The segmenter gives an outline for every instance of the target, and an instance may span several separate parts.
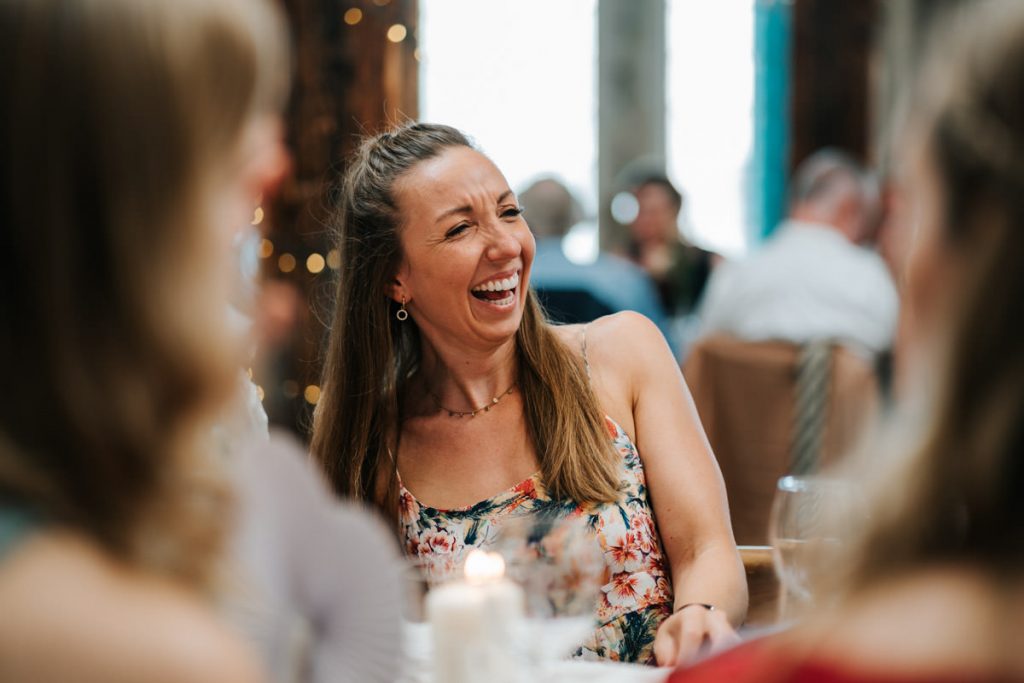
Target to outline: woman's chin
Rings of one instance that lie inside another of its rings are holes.
[[[482,326],[487,337],[496,340],[504,340],[514,335],[518,330],[522,317],[522,306],[518,289],[517,288],[509,298],[500,302],[485,301],[471,295],[472,300],[471,307],[475,318]]]

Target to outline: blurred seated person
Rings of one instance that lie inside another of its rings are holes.
[[[399,674],[401,659],[395,656],[395,645],[401,642],[401,563],[396,542],[381,522],[355,506],[337,501],[301,447],[280,433],[240,443],[230,462],[237,503],[237,519],[231,545],[236,590],[226,591],[226,610],[232,620],[257,648],[273,681],[313,683],[391,683]]]
[[[629,227],[630,237],[627,256],[652,278],[657,288],[664,309],[670,317],[684,316],[694,312],[701,300],[708,280],[718,256],[687,242],[681,236],[678,223],[683,204],[683,196],[666,176],[654,175],[642,180],[633,191],[637,201],[637,215]]]
[[[172,3],[132,0],[11,1],[0,4],[0,41],[13,59],[0,73],[0,214],[0,249],[7,259],[0,275],[0,581],[0,681],[253,683],[264,678],[254,654],[213,616],[211,599],[219,581],[230,499],[212,454],[212,429],[234,392],[243,344],[229,321],[234,235],[251,218],[251,201],[272,178],[266,160],[280,158],[279,118],[288,79],[285,35],[270,3],[253,0],[182,0]]]
[[[556,180],[548,178],[538,180],[520,194],[520,200],[527,222],[535,236],[537,244],[532,274],[534,288],[552,321],[564,323],[585,323],[605,315],[625,310],[637,311],[652,320],[670,341],[665,315],[652,282],[643,271],[624,259],[601,252],[593,263],[577,263],[566,257],[563,247],[564,238],[583,217],[578,201],[563,184]]]
[[[601,563],[597,624],[576,648],[578,657],[669,665],[690,659],[705,636],[718,645],[730,642],[746,611],[746,584],[731,530],[722,481],[677,364],[657,327],[637,313],[623,312],[582,325],[553,325],[547,322],[531,288],[535,243],[517,199],[500,170],[455,128],[414,122],[365,140],[349,164],[336,219],[341,260],[331,335],[314,422],[312,448],[338,494],[374,503],[395,526],[404,548],[434,584],[458,575],[470,549],[493,547],[504,531],[533,516],[587,521],[587,535],[577,555],[592,551]],[[529,536],[534,549],[550,536]]]
[[[933,36],[924,78],[918,86],[897,167],[909,215],[917,218],[907,263],[906,309],[914,317],[907,343],[914,351],[892,426],[893,432],[865,452],[863,491],[871,514],[845,558],[825,574],[833,579],[821,587],[839,598],[791,632],[751,643],[672,676],[672,683],[732,680],[736,683],[808,681],[881,682],[1024,681],[1024,652],[1019,645],[1024,623],[1024,375],[1024,330],[1019,303],[1024,297],[1024,170],[1018,150],[1024,149],[1024,6],[1014,0],[996,0],[961,6]]]
[[[336,501],[301,445],[280,433],[269,433],[265,403],[249,374],[239,369],[237,396],[215,425],[213,442],[229,476],[235,503],[227,564],[220,601],[230,622],[256,646],[271,680],[281,683],[391,683],[399,673],[400,659],[394,656],[395,644],[401,641],[401,563],[393,538],[381,522],[357,506]],[[250,226],[235,236],[239,278],[229,320],[241,338],[249,340],[252,346],[242,358],[249,367],[258,367],[261,380],[266,383],[268,356],[279,358],[282,339],[290,333],[300,308],[300,294],[292,284],[281,280],[260,282],[255,247],[261,234]],[[268,177],[281,178],[289,166],[284,150],[271,148],[261,165],[270,172]]]
[[[749,341],[786,341],[798,344],[832,338],[857,350],[869,359],[891,348],[898,315],[897,291],[885,263],[875,252],[861,245],[874,231],[878,210],[878,192],[874,183],[857,163],[838,151],[821,150],[804,161],[794,175],[788,216],[763,248],[742,261],[723,264],[711,278],[701,311],[701,337],[721,332]]]

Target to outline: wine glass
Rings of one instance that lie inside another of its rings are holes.
[[[533,638],[531,657],[537,662],[552,661],[568,656],[595,628],[601,590],[608,580],[608,572],[600,542],[584,516],[540,513],[535,512],[504,520],[491,550],[500,552],[506,563],[506,575],[523,587]]]
[[[785,476],[778,480],[770,518],[770,540],[773,550],[773,563],[782,588],[780,598],[780,618],[789,620],[815,603],[815,589],[842,547],[843,537],[841,520],[848,519],[853,509],[854,491],[849,483],[839,479],[820,476]]]

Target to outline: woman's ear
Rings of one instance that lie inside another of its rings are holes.
[[[400,277],[396,276],[392,281],[388,288],[388,296],[395,301],[399,303],[411,300],[403,281]]]
[[[402,302],[404,297],[406,302],[411,301],[414,296],[410,286],[410,270],[408,262],[403,258],[399,264],[397,269],[392,277],[387,290],[388,296],[398,303]]]

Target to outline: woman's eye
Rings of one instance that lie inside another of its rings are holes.
[[[466,224],[460,224],[448,230],[445,234],[445,239],[450,239],[456,237],[460,235],[467,230],[469,226]]]
[[[505,209],[501,214],[501,218],[514,218],[519,216],[523,214],[523,209],[518,207]]]

